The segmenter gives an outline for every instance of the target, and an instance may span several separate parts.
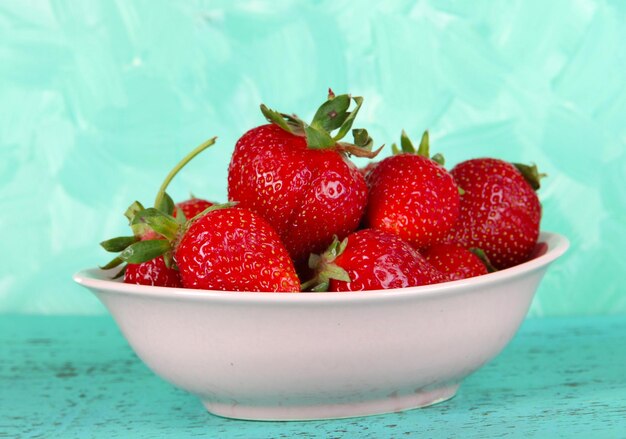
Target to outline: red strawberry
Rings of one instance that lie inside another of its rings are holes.
[[[159,286],[178,287],[182,286],[178,271],[170,265],[171,260],[158,256],[140,263],[127,263],[115,277],[124,276],[124,282],[128,283]],[[180,224],[184,223],[186,219],[193,217],[210,207],[212,203],[201,199],[193,198],[174,205],[173,201],[165,191],[173,178],[190,160],[202,151],[215,143],[215,137],[196,148],[187,156],[168,174],[159,191],[155,200],[155,206],[162,211],[175,217],[181,212]],[[151,241],[163,238],[144,224],[135,220],[137,213],[145,209],[137,200],[125,212],[134,235],[114,238],[101,243],[102,247],[111,252],[121,252],[139,241]],[[127,262],[118,256],[101,268],[109,269],[123,264]]]
[[[353,112],[348,112],[351,100],[349,95],[334,96],[331,91],[328,101],[321,106],[310,125],[295,117],[273,111],[262,105],[262,112],[272,124],[260,126],[245,133],[236,144],[229,168],[228,183],[229,200],[238,202],[239,207],[246,208],[261,215],[275,228],[293,259],[299,263],[305,261],[311,252],[320,252],[329,245],[335,234],[342,238],[357,228],[367,201],[367,188],[363,177],[345,154],[374,157],[371,151],[372,141],[365,130],[353,130],[356,145],[338,142],[349,130],[362,102],[362,98],[353,98],[357,105]],[[340,130],[334,137],[330,133],[336,129]]]
[[[201,199],[193,197],[193,198],[176,204],[176,207],[180,209],[188,220],[194,217],[207,209],[213,205],[214,203]],[[177,210],[174,210],[173,215],[175,218],[177,215]]]
[[[162,256],[160,256],[152,260],[137,264],[127,264],[124,274],[124,282],[131,284],[147,285],[167,287],[182,287],[179,271],[172,267],[167,266]]]
[[[172,267],[168,267],[162,256],[160,256],[149,261],[143,262],[139,264],[127,264],[124,274],[124,283],[171,287],[182,287],[178,270]],[[179,208],[186,218],[192,218],[204,211],[215,203],[196,198],[193,198],[176,204],[177,209],[171,214],[176,218]],[[141,238],[141,240],[159,239],[159,235],[149,229]]]
[[[133,237],[120,237],[101,243],[108,251],[122,251],[106,268],[110,268],[123,263],[134,264],[150,263],[160,267],[159,257],[168,269],[175,262],[180,273],[180,278],[184,287],[239,291],[275,291],[296,292],[301,289],[293,263],[275,231],[263,218],[249,211],[224,205],[212,206],[207,209],[202,209],[208,202],[194,199],[179,205],[178,210],[165,191],[170,181],[180,169],[201,151],[214,143],[214,139],[194,150],[169,173],[161,187],[155,201],[155,208],[146,209],[138,202],[133,203],[126,213],[134,233]],[[138,239],[145,236],[151,239]],[[192,216],[188,221],[185,216]]]
[[[234,208],[227,204],[211,206],[203,216],[184,222],[153,207],[135,212],[133,224],[140,224],[156,233],[159,238],[138,241],[126,246],[117,259],[130,264],[139,264],[161,258],[170,266],[175,261],[183,287],[192,288],[238,291],[287,292],[300,292],[300,285],[293,263],[274,229],[261,217],[245,209]]]
[[[541,206],[534,189],[539,189],[539,181],[542,175],[538,174],[536,166],[516,165],[498,159],[488,158],[480,158],[466,161],[459,164],[452,169],[451,173],[464,192],[461,198],[461,207],[459,219],[445,240],[469,248],[474,247],[482,249],[496,268],[501,269],[513,266],[528,260],[538,239],[541,214]]]
[[[437,155],[433,159],[429,159],[428,132],[424,133],[421,143],[417,152],[404,130],[401,138],[402,152],[393,145],[394,155],[383,160],[366,176],[370,191],[367,210],[364,220],[365,226],[393,233],[417,248],[428,247],[443,237],[458,218],[460,201],[458,188],[450,174],[434,159],[441,160],[441,156]]]
[[[213,206],[203,215],[181,224],[179,219],[153,208],[145,209],[136,213],[134,222],[144,224],[163,238],[137,242],[129,246],[120,254],[119,258],[129,263],[141,263],[163,255],[165,261],[173,260],[178,268],[183,286],[189,288],[236,291],[282,292],[300,292],[300,284],[292,261],[274,229],[261,217],[246,209],[235,208],[227,204]]]
[[[437,269],[446,276],[448,281],[464,279],[489,273],[487,267],[481,258],[468,249],[452,244],[437,243],[427,249],[424,253],[425,258],[429,262]]]
[[[175,249],[174,258],[179,269],[184,287],[191,288],[236,291],[284,292],[300,292],[300,284],[292,261],[274,229],[261,217],[247,210],[238,208],[224,208],[210,211],[191,224]]]
[[[437,283],[444,280],[443,276],[418,252],[409,245],[393,234],[374,229],[365,229],[351,234],[340,243],[336,238],[326,252],[321,255],[311,255],[309,263],[316,274],[315,278],[303,285],[303,290],[310,287],[314,291],[356,291],[400,288]]]

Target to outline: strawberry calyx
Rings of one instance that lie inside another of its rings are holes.
[[[417,150],[405,130],[402,130],[400,144],[400,149],[395,142],[392,145],[392,151],[394,155],[406,153],[411,154],[415,154],[432,160],[442,166],[445,164],[445,160],[442,154],[438,153],[430,157],[429,131],[425,130],[421,138],[420,143]]]
[[[363,97],[353,97],[348,94],[336,95],[329,89],[328,99],[318,109],[311,123],[306,123],[295,115],[291,115],[273,110],[261,103],[261,111],[267,120],[295,136],[305,137],[309,149],[333,149],[353,156],[373,158],[380,152],[383,146],[372,152],[373,140],[365,129],[352,129],[354,143],[340,142],[350,131],[363,102]],[[348,111],[353,100],[356,106],[352,111]],[[336,135],[331,134],[337,129]]]
[[[134,201],[126,210],[124,215],[128,220],[133,236],[122,236],[103,241],[99,244],[108,252],[119,253],[116,257],[99,268],[107,270],[122,266],[121,270],[116,273],[112,278],[118,278],[124,275],[127,263],[134,264],[146,262],[162,255],[168,268],[173,267],[172,244],[178,237],[181,231],[188,227],[189,222],[181,209],[176,207],[175,203],[166,191],[170,183],[180,170],[201,152],[215,144],[216,136],[201,144],[184,157],[168,174],[158,190],[153,207],[147,209],[138,201]]]
[[[326,251],[320,254],[311,254],[308,262],[309,268],[315,272],[314,277],[308,281],[303,283],[301,287],[302,291],[323,292],[327,292],[329,288],[331,279],[347,282],[351,281],[350,277],[347,271],[335,263],[336,258],[344,252],[348,243],[348,237],[341,242],[335,234],[333,241],[329,246]]]
[[[176,268],[173,258],[173,252],[182,237],[196,220],[210,212],[216,210],[232,207],[237,203],[229,202],[230,203],[214,204],[190,219],[185,219],[183,215],[173,216],[155,208],[146,208],[136,212],[131,223],[131,227],[140,226],[145,232],[144,236],[149,236],[154,239],[142,239],[135,236],[114,238],[100,244],[108,251],[120,252],[117,257],[104,267],[112,268],[123,263],[137,264],[149,261],[162,255],[167,268]],[[110,263],[115,265],[107,267]]]
[[[540,182],[542,178],[547,177],[547,174],[543,173],[539,173],[537,166],[533,163],[534,164],[529,165],[518,163],[512,163],[520,172],[524,178],[530,185],[533,189],[533,190],[537,191],[540,187]]]

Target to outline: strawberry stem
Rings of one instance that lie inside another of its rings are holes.
[[[311,123],[309,124],[296,117],[273,110],[262,104],[260,108],[267,121],[296,136],[305,137],[308,149],[333,149],[353,155],[373,158],[376,154],[372,152],[373,141],[365,129],[352,129],[353,123],[363,103],[363,97],[353,97],[348,94],[336,95],[329,89],[328,99],[317,110]],[[348,144],[340,141],[351,131],[354,137],[354,144]],[[352,101],[356,106],[349,112]],[[337,131],[335,135],[331,133]]]
[[[301,291],[306,291],[315,286],[319,283],[319,280],[315,277],[301,284]]]
[[[156,196],[154,206],[156,207],[161,206],[166,195],[165,192],[168,186],[172,180],[181,169],[201,152],[213,145],[218,137],[214,137],[204,142],[193,150],[176,165],[169,173],[166,177],[161,186]]]
[[[315,272],[313,278],[301,284],[301,291],[322,292],[328,291],[330,284],[330,280],[334,279],[346,282],[352,281],[347,271],[334,263],[336,258],[344,252],[348,243],[348,237],[341,242],[335,234],[333,241],[325,252],[319,255],[315,254],[311,254],[308,263],[309,267]]]

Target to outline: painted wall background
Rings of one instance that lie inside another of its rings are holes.
[[[259,102],[309,118],[329,88],[366,97],[358,125],[367,127],[377,142],[391,144],[404,128],[415,137],[429,127],[434,151],[444,151],[450,166],[469,157],[491,155],[510,160],[537,163],[549,176],[539,194],[544,206],[543,229],[567,234],[572,243],[570,252],[549,271],[531,308],[532,315],[547,315],[625,312],[626,178],[626,2],[593,0],[468,2],[442,1],[363,2],[338,0],[309,2],[299,1],[89,1],[0,1],[0,239],[1,245],[0,312],[51,313],[103,313],[104,309],[91,294],[72,283],[70,275],[79,269],[104,263],[109,256],[96,245],[100,240],[126,232],[123,211],[135,197],[149,203],[168,169],[196,144],[217,133],[220,143],[190,165],[171,187],[172,196],[183,198],[192,193],[214,200],[225,200],[227,166],[234,142],[246,129],[262,123]]]

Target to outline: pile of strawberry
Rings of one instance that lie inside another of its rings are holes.
[[[541,176],[535,166],[512,164],[492,157],[466,160],[447,172],[440,154],[430,158],[428,132],[424,134],[417,149],[403,131],[399,148],[393,144],[393,155],[359,170],[348,157],[353,156],[374,158],[380,150],[372,151],[373,142],[366,129],[351,129],[363,98],[330,94],[309,125],[293,115],[276,112],[261,104],[261,110],[269,123],[249,130],[236,142],[228,173],[228,203],[218,204],[195,198],[175,204],[165,191],[171,180],[192,158],[216,142],[214,138],[196,148],[171,171],[158,191],[153,208],[135,202],[125,211],[133,234],[101,242],[105,249],[119,254],[103,268],[123,267],[118,274],[126,283],[231,291],[286,292],[356,291],[411,287],[467,278],[514,266],[531,259],[539,234],[541,207],[536,194]],[[342,141],[351,130],[354,143]]]

